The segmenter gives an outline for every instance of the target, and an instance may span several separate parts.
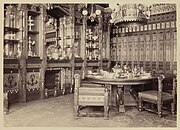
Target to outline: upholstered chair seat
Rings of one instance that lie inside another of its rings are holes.
[[[157,106],[157,111],[154,111],[158,113],[159,117],[162,117],[162,108],[164,103],[166,102],[170,102],[171,104],[171,111],[173,115],[175,112],[176,96],[176,85],[177,79],[176,81],[176,76],[171,74],[167,74],[165,75],[159,75],[158,78],[157,86],[157,90],[151,89],[153,90],[149,90],[143,91],[138,93],[139,103],[139,111],[141,111],[143,109],[152,111],[153,110],[147,109],[146,108],[143,104],[143,101],[145,101],[149,103],[156,104]],[[166,88],[170,89],[167,91],[165,91]],[[153,86],[152,88],[154,88]]]
[[[102,106],[104,107],[104,111],[103,116],[104,114],[105,119],[108,119],[109,113],[109,90],[105,86],[101,84],[97,84],[85,81],[84,82],[79,74],[75,74],[75,83],[74,100],[74,109],[75,117],[80,116],[80,107],[93,106]]]

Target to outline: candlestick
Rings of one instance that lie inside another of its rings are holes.
[[[30,36],[28,39],[28,56],[32,56],[36,54],[33,54],[32,49],[32,45],[35,45],[35,41],[32,40]]]
[[[30,32],[32,29],[32,27],[36,24],[32,23],[35,21],[32,19],[32,16],[29,16],[28,19],[28,25]]]

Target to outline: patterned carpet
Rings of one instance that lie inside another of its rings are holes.
[[[26,103],[21,103],[13,104],[10,108],[9,115],[5,115],[4,118],[4,127],[154,127],[152,128],[159,127],[173,127],[173,128],[177,126],[176,117],[176,115],[172,115],[168,112],[165,112],[165,115],[160,120],[156,114],[145,111],[140,112],[134,107],[126,107],[126,112],[124,113],[118,113],[116,109],[113,107],[110,108],[110,115],[109,120],[104,120],[104,118],[102,117],[80,117],[76,120],[73,116],[73,94],[68,94],[68,95],[49,98],[50,99],[40,100],[30,101]],[[91,111],[94,109],[90,108],[87,108],[82,111]],[[98,112],[101,112],[101,107]]]

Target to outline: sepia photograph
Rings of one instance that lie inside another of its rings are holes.
[[[162,2],[158,3],[154,1],[145,3],[137,1],[129,2],[117,0],[100,2],[83,1],[69,2],[62,1],[50,2],[41,2],[35,1],[23,3],[23,1],[15,2],[3,2],[1,20],[2,31],[1,35],[2,47],[2,88],[2,123],[3,129],[10,129],[13,127],[37,127],[86,128],[116,129],[127,128],[161,128],[174,129],[178,128],[178,93],[177,89],[178,69],[177,64],[178,54],[177,37],[178,20],[177,12],[178,2]]]

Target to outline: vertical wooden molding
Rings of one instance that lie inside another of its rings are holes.
[[[146,33],[143,33],[143,37],[144,41],[143,39],[144,43],[143,41],[144,46],[143,55],[143,67],[145,71],[146,69],[146,44],[147,46],[146,39]]]
[[[153,46],[153,41],[152,37],[153,39],[153,35],[152,31],[148,30],[150,31],[149,35],[150,33],[150,53],[151,51],[150,58],[150,67],[152,70],[152,58]]]
[[[137,51],[138,49],[138,53],[137,66],[141,67],[140,66],[140,35],[141,34],[137,33],[138,39],[138,47]]]
[[[121,36],[120,34],[121,40],[121,68],[123,65],[123,61],[124,61],[123,57],[124,49],[124,33],[122,31],[122,27],[121,30]]]
[[[116,66],[118,63],[118,33],[117,29],[119,28],[116,28],[116,54],[115,57],[116,55],[115,61],[116,59]]]
[[[134,39],[134,35],[132,33],[132,44],[131,42],[132,46],[132,65],[131,66],[133,70],[134,67],[134,42],[135,44]]]
[[[45,45],[46,40],[45,39],[45,25],[44,21],[46,14],[47,16],[45,8],[43,5],[42,10],[42,15],[41,13],[42,19],[42,31],[41,29],[42,36],[42,40],[43,38],[42,42],[39,43],[42,48],[43,51],[42,58],[41,66],[40,71],[40,84],[39,82],[40,88],[40,99],[44,99],[45,97],[45,84],[44,86],[45,80],[45,74],[47,66],[47,57]]]
[[[99,68],[100,69],[102,69],[103,61],[102,48],[103,46],[102,41],[103,43],[102,37],[103,39],[103,32],[102,23],[103,25],[102,20],[102,16],[100,16],[102,15],[98,16],[99,26],[99,47],[100,51],[99,49],[100,53],[100,59],[98,60],[99,64],[98,62]]]
[[[74,32],[74,26],[75,22],[74,17],[75,19],[74,11],[75,13],[74,6],[76,5],[72,4],[70,6],[70,16],[72,19],[71,23],[72,21],[71,29],[71,37],[72,51],[71,66],[71,70],[72,68],[71,72],[72,70],[71,75],[72,73],[71,78],[71,86],[70,91],[72,94],[73,88],[73,86],[72,86],[74,83],[74,76],[73,78],[74,74],[75,66],[75,62],[74,49],[75,51],[74,42],[75,44],[74,39],[75,41]]]
[[[22,27],[23,25],[22,30],[22,37],[23,35],[22,43],[23,41],[22,46],[22,52],[20,60],[20,68],[21,72],[20,74],[22,79],[21,80],[21,88],[19,89],[20,95],[20,101],[22,102],[26,102],[26,72],[27,74],[26,66],[27,50],[27,43],[26,45],[27,37],[27,31],[28,31],[27,27],[28,29],[27,25],[27,21],[28,15],[27,17],[28,13],[27,15],[26,5],[25,4],[21,5],[23,6],[22,13],[23,13],[22,16]]]
[[[170,54],[170,58],[171,56],[170,63],[170,72],[173,73],[174,59],[175,58],[174,55],[174,50],[175,52],[174,48],[174,44],[177,44],[174,42],[174,38],[175,36],[174,35],[175,29],[172,29],[171,34],[171,40],[170,51],[171,49]]]
[[[21,68],[22,62],[22,50],[24,41],[23,36],[23,30],[24,32],[23,28],[23,24],[24,26],[23,21],[23,12],[21,8],[22,8],[20,4],[19,13],[19,27],[20,31],[19,36],[20,34],[20,40],[19,44],[20,44],[21,55],[19,56],[20,66]],[[23,101],[21,99],[23,98],[21,97],[22,91],[22,84],[23,76],[21,71],[23,70],[19,69],[18,70],[19,76],[19,80],[18,87],[20,94],[20,99],[18,100]]]
[[[159,37],[158,38],[159,34],[159,31],[156,31],[156,48],[157,46],[156,53],[156,72],[159,72],[159,50],[160,46],[159,48],[160,44]],[[157,23],[156,24],[157,26]]]
[[[83,64],[82,69],[85,75],[86,74],[85,70],[86,72],[87,61],[86,48],[86,32],[87,20],[87,16],[83,16],[83,26],[82,27],[83,33],[82,34],[83,36],[82,43],[83,41],[82,45],[82,49],[81,49],[83,54],[82,55],[83,60],[84,60]]]
[[[107,37],[106,46],[106,52],[108,60],[108,69],[110,69],[111,63],[111,56],[110,52],[111,54],[110,45],[110,32],[111,26],[109,22],[108,27]]]
[[[166,61],[167,63],[166,58],[166,41],[167,43],[166,39],[167,40],[166,38],[167,34],[166,36],[167,32],[165,31],[164,30],[164,35],[163,39],[164,39],[163,52],[163,71],[166,72]],[[169,42],[169,41],[168,40],[168,42]]]

